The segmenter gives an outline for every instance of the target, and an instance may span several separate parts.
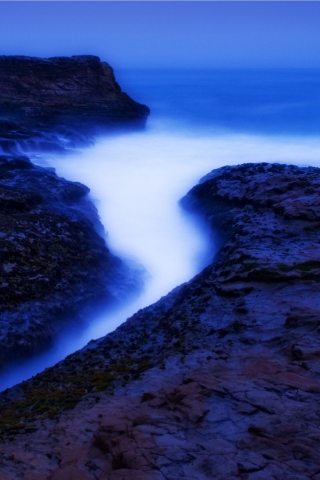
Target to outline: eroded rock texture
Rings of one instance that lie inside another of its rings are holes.
[[[123,299],[137,287],[132,275],[121,261],[112,255],[95,229],[103,230],[94,207],[86,196],[89,189],[83,185],[58,178],[53,171],[34,166],[23,154],[62,153],[79,146],[87,145],[96,133],[110,131],[112,127],[143,126],[149,112],[148,108],[136,102],[123,92],[116,81],[111,67],[93,56],[58,57],[47,59],[18,56],[0,56],[0,307],[0,370],[8,362],[32,355],[46,348],[68,328],[83,325],[84,318],[90,318],[91,308],[113,303],[116,297]]]
[[[318,169],[278,165],[258,164],[222,168],[211,174],[192,190],[183,201],[186,206],[202,213],[220,234],[221,248],[213,263],[188,283],[181,286],[155,304],[139,312],[111,334],[69,357],[55,367],[3,394],[1,398],[2,411],[1,428],[3,442],[0,462],[3,479],[58,480],[166,480],[187,479],[300,480],[320,478],[320,407],[320,353],[319,327],[320,309],[319,278],[319,193],[320,173]]]
[[[0,56],[0,146],[4,153],[16,153],[20,151],[50,151],[59,152],[87,143],[92,135],[100,131],[109,131],[111,127],[143,126],[149,113],[149,108],[136,102],[123,92],[115,79],[113,71],[109,64],[102,62],[97,56],[84,55],[84,56],[41,58],[18,56]]]
[[[102,301],[107,304],[114,303],[118,291],[119,297],[121,291],[130,291],[128,273],[120,260],[112,255],[107,248],[103,239],[95,229],[94,222],[98,227],[99,221],[95,209],[86,196],[90,189],[79,183],[70,182],[58,177],[52,170],[34,166],[26,157],[8,157],[0,156],[0,337],[0,365],[38,352],[46,347],[73,322],[79,323],[79,315],[89,305],[93,306]]]

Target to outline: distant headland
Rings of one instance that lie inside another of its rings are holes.
[[[0,146],[4,152],[14,152],[19,144],[27,151],[30,144],[35,147],[35,139],[38,140],[38,149],[61,151],[65,146],[85,143],[88,134],[93,134],[100,131],[107,132],[114,128],[139,127],[144,125],[149,114],[149,108],[136,102],[122,91],[109,64],[100,60],[98,56],[84,55],[83,56],[40,58],[24,56],[0,56]],[[52,137],[53,130],[64,138],[65,144]],[[45,136],[45,132],[51,132],[51,137]],[[28,142],[31,137],[34,141]]]

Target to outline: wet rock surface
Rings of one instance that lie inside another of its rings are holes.
[[[95,134],[109,132],[112,128],[139,127],[143,126],[149,113],[148,107],[137,103],[122,91],[114,76],[113,70],[109,64],[101,61],[98,57],[89,55],[81,56],[44,58],[20,56],[0,56],[0,147],[3,153],[39,152],[51,152],[60,153],[73,148],[86,145]]]
[[[120,260],[111,254],[105,244],[104,233],[95,208],[87,196],[89,190],[86,186],[58,178],[52,170],[36,167],[24,154],[31,158],[52,154],[66,153],[72,149],[92,143],[95,134],[110,132],[113,128],[142,127],[149,113],[148,107],[139,104],[122,92],[109,65],[94,56],[55,57],[48,59],[19,56],[0,56],[0,309],[0,370],[6,364],[35,354],[47,348],[69,328],[79,329],[92,314],[93,309],[102,308],[128,296],[137,288],[137,277]]]
[[[155,304],[138,312],[114,332],[70,356],[56,366],[1,395],[1,424],[2,446],[0,462],[3,479],[54,480],[105,479],[114,480],[236,479],[251,480],[320,479],[320,409],[320,346],[319,329],[320,307],[319,280],[319,169],[279,165],[253,164],[219,169],[208,176],[187,195],[183,202],[185,206],[204,215],[220,235],[221,247],[212,264],[189,282],[179,287]]]
[[[58,177],[52,170],[34,166],[27,157],[0,156],[0,333],[0,364],[35,354],[47,347],[71,324],[84,324],[84,316],[89,314],[87,307],[95,305],[99,302],[114,304],[118,292],[129,290],[128,273],[120,260],[112,255],[107,248],[105,242],[95,229],[99,222],[98,215],[87,196],[89,189],[80,183],[74,183]]]

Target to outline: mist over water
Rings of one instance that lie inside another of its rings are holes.
[[[259,131],[253,132],[251,128],[245,133],[242,128],[232,129],[216,125],[216,121],[210,122],[195,121],[190,112],[197,116],[197,107],[192,107],[185,121],[176,114],[164,116],[166,100],[162,97],[155,99],[155,115],[151,116],[144,131],[121,134],[96,139],[96,145],[70,155],[32,159],[37,163],[55,168],[58,175],[74,181],[82,182],[90,188],[90,197],[96,205],[101,221],[105,228],[107,245],[112,252],[130,264],[145,270],[145,281],[141,295],[112,312],[102,313],[92,320],[90,327],[79,336],[66,333],[64,339],[51,351],[13,370],[5,372],[0,378],[0,390],[25,379],[62,359],[67,355],[82,347],[90,340],[99,338],[113,330],[139,309],[151,304],[180,284],[189,280],[211,262],[215,252],[214,239],[207,229],[179,207],[178,201],[205,175],[215,168],[243,163],[268,162],[289,163],[303,166],[307,165],[320,166],[320,137],[307,129],[304,122],[303,134],[296,134],[297,120],[293,133],[280,128],[276,134],[270,132],[270,127],[264,134]],[[177,104],[185,98],[184,112],[188,111],[187,95],[181,93],[174,108],[179,111]],[[251,121],[252,104],[246,119]],[[203,96],[198,101],[203,104]],[[264,122],[260,119],[259,127]],[[266,122],[272,123],[270,118]]]

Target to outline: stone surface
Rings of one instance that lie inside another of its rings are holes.
[[[112,128],[143,126],[149,113],[149,108],[136,102],[123,92],[115,79],[111,66],[95,56],[84,55],[82,56],[43,58],[20,56],[0,56],[0,148],[5,153],[38,152],[44,151],[61,152],[87,143],[94,134],[108,131]]]
[[[137,278],[120,260],[111,254],[105,244],[103,228],[99,221],[96,210],[87,197],[89,189],[83,185],[58,178],[52,170],[36,167],[23,155],[25,151],[30,156],[45,153],[62,153],[92,142],[95,134],[126,126],[143,127],[150,109],[133,100],[121,90],[115,79],[112,68],[94,56],[57,57],[48,59],[18,56],[0,56],[0,308],[0,368],[9,362],[33,355],[49,347],[59,336],[63,336],[66,327],[77,329],[90,319],[93,310],[123,300],[137,288]]]
[[[275,165],[257,164],[219,169],[208,176],[186,196],[183,202],[185,206],[204,215],[220,235],[221,247],[212,264],[193,279],[175,290],[155,304],[140,311],[114,332],[70,356],[56,366],[1,395],[1,443],[0,468],[5,479],[52,480],[60,479],[159,480],[193,479],[244,480],[302,480],[319,478],[320,390],[319,320],[320,316],[319,271],[319,169]]]
[[[10,361],[32,355],[48,347],[58,335],[63,333],[66,326],[71,326],[71,317],[75,327],[85,323],[84,318],[91,315],[89,307],[97,307],[98,303],[114,305],[118,297],[123,299],[132,292],[134,285],[133,279],[130,285],[130,273],[118,258],[110,253],[103,239],[97,232],[95,227],[102,229],[96,211],[87,197],[89,189],[80,183],[74,183],[58,177],[52,170],[34,166],[26,157],[0,156],[0,350],[0,366]]]

